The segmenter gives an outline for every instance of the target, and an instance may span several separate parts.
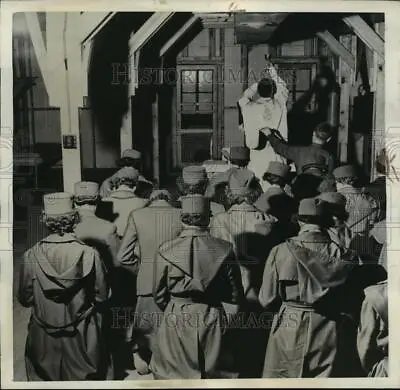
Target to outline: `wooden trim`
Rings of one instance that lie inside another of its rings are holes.
[[[132,46],[131,48],[132,52],[136,52],[139,49],[143,47],[162,26],[171,18],[174,13],[172,12],[155,12],[139,29],[139,30],[134,33],[134,37],[132,41]]]
[[[218,57],[216,55],[216,41],[215,34],[216,36],[215,29],[211,28],[208,29],[209,47],[209,57],[210,59]]]
[[[173,88],[172,93],[172,165],[173,166],[169,167],[171,172],[172,171],[177,167],[178,163],[178,158],[177,160],[178,155],[177,146],[177,140],[178,118],[178,113],[177,106],[178,108],[177,93],[177,86],[176,84]]]
[[[165,55],[178,41],[192,26],[199,18],[199,15],[195,15],[187,21],[168,41],[164,44],[160,51],[160,55],[161,57]]]
[[[182,134],[204,134],[213,133],[215,132],[211,129],[204,129],[200,128],[198,129],[192,128],[194,129],[186,130],[179,130],[179,133]]]
[[[276,57],[272,59],[273,64],[274,63],[283,64],[303,64],[301,63],[307,64],[311,64],[318,63],[319,61],[319,57],[308,57],[310,58],[304,57]]]
[[[224,59],[225,53],[225,30],[222,28],[219,29],[220,35],[220,40],[219,42],[220,46],[219,51],[220,49],[220,56],[223,60]]]
[[[352,53],[333,36],[329,31],[325,30],[324,32],[317,32],[316,35],[327,44],[330,50],[335,54],[341,58],[349,65],[351,69],[355,70],[355,58]]]
[[[174,141],[174,149],[175,167],[179,166],[183,166],[187,163],[182,162],[182,145],[181,136],[187,134],[212,134],[212,140],[213,154],[215,154],[219,146],[219,135],[218,112],[218,65],[209,61],[205,64],[194,63],[192,62],[188,64],[178,64],[176,69],[179,75],[175,93],[176,101],[176,125],[173,131]],[[213,129],[191,129],[189,130],[181,129],[181,90],[180,75],[182,70],[213,70],[213,104],[214,110],[209,113],[213,115]]]
[[[47,59],[47,52],[43,38],[39,22],[37,12],[26,12],[25,15],[27,26],[34,50],[43,79],[47,91],[49,91],[52,85],[50,77],[49,78]],[[55,36],[54,39],[58,39]]]
[[[155,95],[155,100],[152,104],[152,119],[153,123],[152,127],[153,135],[153,177],[159,184],[160,178],[160,168],[159,163],[160,165],[159,136],[159,129],[158,125],[159,121],[159,103],[158,105],[159,99],[157,91]]]
[[[340,90],[340,102],[339,121],[338,144],[338,149],[339,161],[342,163],[346,163],[348,159],[349,130],[349,126],[351,83],[353,79],[353,74],[354,70],[346,63],[342,57],[339,57],[339,68]],[[345,46],[351,36],[340,36],[340,43]]]
[[[223,63],[223,59],[219,58],[211,59],[206,59],[203,57],[186,57],[188,58],[183,58],[177,59],[177,65],[185,65],[189,66],[194,65],[216,65],[222,63]]]
[[[366,45],[372,50],[377,53],[380,58],[384,60],[384,41],[379,34],[378,34],[358,15],[343,18],[343,20]]]
[[[220,56],[223,62],[217,66],[219,74],[219,78],[217,79],[218,99],[218,128],[219,135],[218,137],[219,141],[218,148],[216,156],[219,160],[221,157],[221,150],[225,143],[225,112],[224,108],[225,92],[225,87],[223,82],[224,78],[225,51],[225,32],[223,28],[219,28],[220,38]]]
[[[248,55],[249,49],[248,51],[248,46],[244,44],[241,44],[241,62],[242,82],[243,80],[242,86],[242,90],[245,91],[248,87],[248,73],[249,75],[248,66]]]
[[[79,43],[83,43],[90,39],[93,39],[99,32],[118,12],[81,12],[77,17],[76,24],[81,30],[79,39]]]

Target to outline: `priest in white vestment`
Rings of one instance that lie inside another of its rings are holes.
[[[272,64],[269,62],[264,72],[265,77],[258,82],[253,84],[244,92],[242,97],[238,103],[242,112],[243,122],[243,130],[245,134],[245,138],[246,146],[251,150],[248,168],[254,172],[258,179],[262,182],[262,178],[268,166],[269,162],[276,161],[286,162],[284,158],[276,154],[266,138],[269,132],[263,133],[264,129],[277,129],[286,141],[288,135],[287,118],[287,110],[286,106],[288,95],[288,90],[285,83],[278,75]]]

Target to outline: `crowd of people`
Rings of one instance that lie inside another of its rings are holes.
[[[288,144],[276,129],[265,126],[262,131],[267,143],[281,159],[265,159],[264,169],[256,174],[251,168],[253,151],[245,145],[224,149],[224,161],[218,164],[218,173],[211,171],[211,161],[184,167],[176,182],[177,194],[156,187],[140,173],[141,152],[129,149],[123,153],[118,171],[103,183],[76,182],[74,194],[63,192],[43,195],[43,221],[51,233],[26,252],[21,266],[18,298],[21,304],[32,309],[25,354],[28,380],[87,380],[122,379],[126,369],[134,369],[141,375],[152,373],[154,379],[351,377],[388,376],[388,322],[385,219],[386,215],[385,165],[377,164],[382,177],[370,185],[361,187],[357,168],[351,165],[338,165],[323,146],[331,139],[333,130],[329,124],[321,123],[315,128],[312,145],[299,147]],[[261,160],[257,153],[257,170]]]

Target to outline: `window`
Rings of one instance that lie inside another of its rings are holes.
[[[299,63],[293,63],[289,64],[283,63],[278,65],[278,73],[281,78],[287,83],[287,87],[289,91],[288,101],[287,104],[289,110],[293,103],[297,101],[304,93],[308,91],[312,84],[316,71],[316,64],[311,64],[307,65]],[[312,109],[315,103],[312,99],[308,105],[308,109]]]
[[[213,128],[213,115],[214,107],[213,100],[214,88],[213,86],[214,70],[181,70],[181,123],[182,129],[199,128]]]
[[[174,148],[174,158],[176,166],[183,166],[197,162],[200,154],[204,156],[213,154],[217,148],[219,140],[218,136],[217,99],[216,78],[217,66],[214,64],[191,64],[177,65],[178,75],[176,94],[177,100],[177,105],[176,128],[174,134],[175,139]]]

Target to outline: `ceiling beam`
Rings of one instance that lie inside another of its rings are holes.
[[[381,59],[384,59],[384,41],[379,34],[378,34],[358,15],[343,18],[343,20],[366,45],[372,50],[376,52]]]
[[[356,66],[355,59],[352,53],[341,43],[327,30],[322,32],[317,32],[316,35],[327,44],[331,51],[345,61],[350,68],[354,70]]]
[[[160,55],[161,57],[165,55],[178,41],[193,25],[198,19],[199,21],[199,17],[198,15],[194,15],[164,44],[160,51]]]
[[[144,23],[134,35],[132,41],[132,47],[129,49],[134,52],[143,47],[160,28],[171,18],[174,13],[172,12],[156,12]]]
[[[26,12],[25,15],[28,29],[39,66],[43,79],[46,88],[50,88],[49,87],[51,83],[48,75],[47,52],[39,22],[38,15],[36,12]]]
[[[84,43],[88,40],[93,39],[97,34],[118,12],[81,12],[77,20],[77,27],[81,28],[80,35],[80,43]]]

